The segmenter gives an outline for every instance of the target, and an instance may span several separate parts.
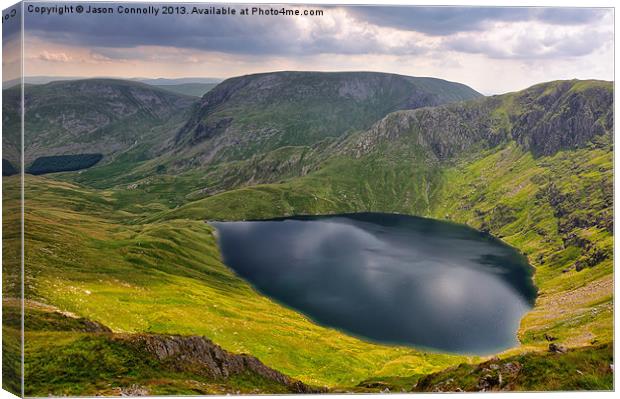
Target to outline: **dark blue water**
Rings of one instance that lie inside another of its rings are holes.
[[[265,221],[233,222],[215,222],[225,263],[266,295],[307,315],[319,324],[336,328],[371,341],[402,344],[453,352],[485,354],[509,348],[517,343],[516,332],[521,318],[532,306],[537,292],[531,280],[532,270],[525,258],[510,247],[488,235],[464,226],[422,218],[390,214],[365,213],[335,216],[299,217]]]

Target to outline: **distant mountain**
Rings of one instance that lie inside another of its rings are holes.
[[[313,144],[325,139],[333,139],[356,130],[365,129],[390,112],[403,109],[411,109],[480,97],[479,93],[464,85],[431,78],[419,78],[371,72],[320,73],[312,72],[276,72],[229,79],[213,88],[212,78],[147,79],[137,82],[109,79],[66,80],[26,86],[26,115],[25,164],[29,165],[38,157],[59,155],[100,154],[107,156],[138,147],[146,149],[135,159],[144,161],[157,155],[176,160],[177,165],[215,162],[245,158],[249,155],[264,153],[283,146]],[[10,121],[18,122],[16,115],[19,99],[19,89],[15,87],[3,91],[5,102],[4,111]],[[5,138],[8,147],[20,136],[8,134]],[[201,95],[205,95],[193,111],[191,106]],[[35,77],[31,81],[44,82],[48,77]],[[11,123],[6,123],[5,128],[11,131]],[[183,83],[197,80],[201,83]],[[10,162],[18,161],[8,156]]]
[[[24,78],[24,84],[46,84],[55,81],[76,80],[85,79],[80,77],[74,77],[66,76],[68,77],[42,76],[29,76]],[[14,79],[3,81],[3,90],[8,89],[15,86],[21,83],[21,78],[16,78],[18,79]]]
[[[324,185],[347,178],[369,179],[372,175],[378,178],[370,186],[394,185],[384,189],[392,193],[401,192],[400,198],[410,198],[412,202],[398,210],[406,212],[408,206],[420,207],[416,212],[428,212],[430,197],[411,193],[427,184],[431,187],[436,175],[424,175],[432,170],[440,171],[462,157],[467,156],[474,158],[488,151],[497,151],[507,145],[514,145],[536,157],[553,155],[563,150],[574,150],[588,146],[593,140],[610,139],[613,131],[613,87],[610,82],[573,80],[544,83],[518,92],[431,107],[391,112],[364,131],[357,131],[332,141],[279,148],[262,154],[255,154],[234,162],[227,162],[209,173],[201,191],[202,195],[211,194],[229,190],[234,187],[279,182],[283,180],[317,173],[325,178]],[[374,199],[376,207],[382,200],[386,210],[397,205],[391,195]],[[355,185],[355,179],[348,183],[359,189],[365,187]],[[349,202],[355,197],[351,192],[348,196]]]
[[[201,97],[216,86],[218,83],[185,83],[181,84],[163,84],[159,85],[155,84],[152,84],[153,86],[179,94],[187,95],[197,97]]]
[[[433,78],[420,78],[382,73],[360,72],[323,73],[317,72],[275,72],[231,78],[221,83],[202,98],[198,107],[170,144],[169,150],[191,159],[194,164],[198,162],[203,164],[231,160],[244,159],[254,154],[264,153],[284,146],[307,145],[329,138],[336,138],[353,131],[367,129],[373,123],[393,111],[439,105],[450,102],[473,99],[481,96],[478,92],[464,85]]]
[[[99,154],[110,155],[138,147],[147,151],[153,144],[173,134],[187,117],[187,112],[195,101],[193,97],[177,94],[141,83],[108,79],[89,79],[87,80],[61,81],[40,85],[26,86],[25,97],[25,161],[26,166],[39,157],[57,155]],[[11,132],[17,130],[19,105],[19,88],[16,87],[3,91],[3,112],[6,122],[4,128]],[[9,148],[16,147],[15,143],[10,142],[20,139],[18,134],[3,135],[4,144]]]
[[[138,81],[147,84],[159,86],[170,85],[176,85],[197,83],[206,84],[215,84],[219,83],[223,80],[218,78],[202,77],[190,77],[186,78],[133,78],[128,80]]]
[[[416,214],[428,214],[436,201],[432,198],[445,183],[444,171],[458,163],[496,154],[510,146],[517,153],[540,159],[565,152],[600,148],[609,152],[613,129],[613,86],[611,82],[574,80],[544,83],[518,92],[431,107],[391,112],[367,129],[355,131],[336,140],[293,146],[285,146],[263,153],[255,153],[238,160],[225,162],[208,168],[201,181],[194,180],[192,199],[225,192],[229,199],[233,194],[230,189],[292,180],[297,190],[309,190],[304,194],[312,198],[315,189],[324,199],[338,193],[344,196],[329,203],[338,210],[354,211],[374,209]],[[332,209],[296,208],[297,214],[330,213]],[[205,140],[215,148],[219,136],[215,135]],[[167,163],[171,155],[164,155],[155,161]],[[609,221],[608,215],[598,219],[603,226]],[[201,164],[189,164],[190,170],[199,169]],[[249,214],[240,217],[256,217],[248,207]],[[197,144],[187,149],[199,149],[201,145]],[[210,97],[215,90],[203,98],[203,102]],[[238,195],[250,195],[247,189]],[[282,190],[292,189],[285,183]],[[288,204],[280,207],[296,209]]]
[[[222,81],[222,79],[205,77],[197,77],[193,78],[135,78],[125,79],[128,80],[135,81],[157,86],[170,85],[195,84],[216,84]],[[60,81],[82,80],[89,79],[119,79],[117,78],[104,76],[87,78],[83,77],[67,76],[28,76],[24,78],[24,84],[46,84],[51,82]],[[12,79],[3,82],[3,89],[8,89],[20,83],[22,79]]]

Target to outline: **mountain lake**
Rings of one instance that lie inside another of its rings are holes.
[[[522,254],[490,235],[462,225],[442,221],[396,214],[359,213],[327,216],[301,216],[259,221],[209,222],[217,229],[220,248],[226,264],[263,294],[284,305],[303,313],[318,324],[334,328],[368,341],[403,345],[440,351],[483,355],[500,351],[517,345],[516,332],[522,317],[533,305],[537,292],[532,280],[533,269]]]

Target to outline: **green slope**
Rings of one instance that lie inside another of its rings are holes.
[[[106,325],[116,332],[204,335],[231,352],[252,354],[269,366],[292,377],[314,385],[346,385],[364,378],[369,374],[391,375],[429,372],[466,359],[461,356],[423,353],[414,349],[373,344],[315,324],[303,316],[262,296],[222,264],[212,228],[201,220],[182,220],[141,223],[136,216],[124,211],[114,211],[114,199],[111,192],[94,191],[40,177],[27,176],[26,229],[27,233],[26,258],[28,265],[26,277],[26,298],[53,305],[61,309]]]
[[[173,136],[177,128],[187,117],[195,98],[174,93],[140,83],[110,79],[89,79],[81,80],[52,82],[44,85],[28,85],[25,89],[24,159],[27,166],[41,156],[60,155],[74,155],[88,153],[101,153],[108,156],[129,150],[145,152]],[[19,123],[18,113],[20,102],[19,87],[3,90],[3,112],[6,130],[20,132],[12,126]],[[18,147],[19,134],[3,135],[3,147]]]
[[[285,393],[303,393],[320,392],[320,390],[291,379],[263,365],[255,358],[245,355],[230,354],[203,337],[149,334],[114,334],[105,326],[40,303],[27,301],[25,319],[28,329],[25,339],[25,369],[27,380],[25,387],[25,396],[60,395],[64,396],[91,395],[121,396],[178,394]],[[13,333],[19,330],[21,320],[18,301],[5,301],[3,308],[5,315],[5,332]]]
[[[498,391],[535,391],[610,390],[613,386],[613,346],[609,344],[572,349],[565,353],[532,353],[509,357],[500,360],[496,358],[477,365],[462,364],[455,368],[421,378],[417,382],[413,390],[419,392],[455,392]]]
[[[291,145],[308,145],[329,137],[334,138],[356,129],[363,129],[390,112],[400,109],[409,109],[480,97],[479,93],[464,85],[431,78],[420,78],[368,72],[319,73],[315,72],[278,72],[237,77],[224,81],[202,98],[200,105],[186,124],[177,134],[174,149],[183,156],[197,158],[200,163],[209,163],[245,159],[252,155]]]
[[[220,182],[220,187],[207,193],[225,190],[250,180],[253,184],[300,175],[308,170],[310,160],[315,167],[317,158],[323,158],[325,146],[357,130],[364,130],[392,111],[430,106],[480,97],[479,93],[462,84],[431,78],[421,78],[390,74],[369,72],[320,73],[316,72],[276,72],[243,76],[229,79],[219,84],[205,95],[194,108],[184,124],[174,132],[174,138],[161,136],[150,152],[130,151],[71,180],[93,187],[106,188],[125,183],[134,183],[142,179],[157,180],[157,176],[165,172],[186,177],[184,184],[200,188]],[[296,153],[289,156],[290,149]]]

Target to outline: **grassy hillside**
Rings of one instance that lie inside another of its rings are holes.
[[[479,93],[464,85],[433,78],[422,78],[371,72],[321,73],[315,72],[278,72],[242,76],[226,80],[205,95],[186,117],[186,122],[171,134],[168,128],[155,132],[153,145],[141,144],[78,176],[71,176],[69,180],[97,188],[107,188],[122,184],[138,183],[142,180],[157,185],[160,175],[170,174],[183,180],[182,185],[193,188],[194,198],[233,188],[240,185],[279,181],[285,178],[300,176],[317,167],[329,152],[325,152],[326,147],[356,130],[364,130],[392,111],[430,106],[480,97]],[[202,191],[204,187],[218,186]]]
[[[21,190],[19,175],[9,177],[3,176],[2,181],[2,290],[3,298],[18,298],[22,297],[21,284],[21,211],[19,194]],[[3,301],[2,326],[2,374],[3,388],[17,395],[21,394],[21,342],[22,338],[19,329],[10,328],[9,324],[11,319]]]
[[[109,79],[89,79],[85,80],[59,81],[41,85],[28,85],[25,89],[25,114],[24,159],[27,166],[40,156],[98,153],[109,155],[140,146],[148,148],[173,135],[179,124],[185,120],[195,98],[170,92],[141,83]],[[3,90],[3,116],[6,128],[11,131],[21,118],[16,117],[20,103],[19,87]],[[3,135],[3,147],[18,147],[19,134]]]
[[[535,364],[564,364],[591,358],[606,359],[607,349],[597,346],[613,342],[613,96],[611,82],[565,81],[536,86],[521,92],[436,107],[391,113],[366,130],[355,130],[340,138],[305,145],[287,146],[205,169],[194,169],[178,175],[170,163],[158,170],[157,160],[143,161],[134,170],[107,180],[102,176],[115,166],[97,167],[78,175],[70,173],[45,177],[26,176],[27,297],[106,325],[118,333],[203,334],[230,352],[252,354],[272,368],[308,383],[343,390],[358,390],[362,381],[417,381],[423,375],[465,362],[472,363],[482,359],[374,344],[314,324],[311,320],[262,296],[222,264],[213,231],[205,219],[242,220],[298,214],[321,214],[362,211],[395,212],[457,221],[492,233],[525,254],[536,269],[535,281],[540,293],[533,310],[526,315],[518,332],[521,345],[504,353],[500,357],[527,356]],[[601,371],[590,385],[572,380],[561,386],[570,390],[585,386],[611,389],[609,377]],[[552,357],[539,356],[551,342],[579,350]],[[100,172],[99,189],[74,183]],[[533,380],[527,389],[552,388],[548,380]],[[4,196],[10,199],[19,195],[14,189]],[[8,245],[17,237],[3,238]],[[4,177],[5,183],[19,176]]]
[[[465,392],[488,391],[560,391],[583,390],[609,390],[613,385],[613,346],[608,344],[589,347],[573,349],[565,353],[533,353],[509,357],[502,359],[495,358],[477,365],[463,364],[445,371],[420,378],[413,387],[413,391],[422,392]]]
[[[177,134],[173,147],[178,154],[184,158],[191,157],[195,165],[248,158],[253,155],[266,152],[284,146],[309,145],[329,137],[334,138],[356,129],[364,129],[388,113],[400,109],[410,109],[479,97],[479,93],[464,85],[431,78],[418,78],[396,75],[367,72],[322,73],[314,72],[276,72],[231,78],[221,83],[203,97],[200,104],[186,124]]]
[[[28,264],[26,280],[26,297],[35,301],[50,304],[108,326],[115,332],[135,333],[142,332],[169,334],[204,335],[231,352],[252,354],[266,364],[292,377],[314,385],[346,385],[372,374],[387,375],[429,372],[466,359],[461,356],[424,353],[408,348],[377,345],[316,325],[305,317],[260,295],[222,264],[212,228],[201,220],[190,221],[186,220],[141,223],[125,211],[114,211],[114,199],[110,192],[97,192],[43,178],[28,177],[26,229],[27,233],[26,257]]]
[[[253,357],[230,354],[206,339],[196,336],[186,337],[150,334],[114,334],[105,326],[40,303],[28,301],[25,316],[28,329],[25,339],[25,366],[27,381],[25,392],[26,396],[59,395],[119,395],[123,396],[179,394],[282,393],[296,393],[317,392],[317,389],[291,379],[263,365]],[[3,308],[5,314],[5,332],[18,331],[20,322],[19,302],[5,300]]]

